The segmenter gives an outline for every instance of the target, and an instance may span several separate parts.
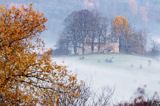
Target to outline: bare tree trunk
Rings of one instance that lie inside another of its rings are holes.
[[[94,53],[94,39],[95,39],[93,34],[91,42],[91,52]]]
[[[91,45],[91,52],[94,53],[94,42],[92,42]]]
[[[100,41],[100,37],[99,35],[98,42],[98,53],[100,53],[101,43],[103,42]]]
[[[74,54],[77,55],[77,44],[74,44]]]
[[[85,52],[85,48],[83,47],[85,47],[84,42],[83,40],[82,49],[82,54],[83,56]]]

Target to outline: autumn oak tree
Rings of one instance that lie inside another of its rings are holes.
[[[123,16],[117,16],[117,18],[116,16],[112,22],[112,33],[114,36],[114,37],[118,38],[119,42],[119,46],[120,52],[128,53],[132,53],[141,54],[141,55],[145,54],[146,50],[146,33],[144,31],[140,31],[138,32],[134,30],[134,29],[130,27],[128,20]]]
[[[126,51],[127,47],[127,40],[129,37],[129,30],[130,32],[129,24],[128,20],[123,16],[117,16],[113,19],[112,24],[112,32],[115,37],[118,38],[119,42],[119,48],[121,52],[126,52],[127,50]]]
[[[128,31],[129,25],[128,20],[123,16],[119,16],[115,17],[115,18],[112,23],[113,30],[114,30],[117,35],[119,35],[123,32],[124,33]]]
[[[31,106],[38,104],[51,106],[58,106],[63,104],[67,105],[73,102],[75,98],[77,98],[80,94],[80,87],[82,83],[77,82],[77,77],[73,74],[69,73],[64,66],[57,65],[56,63],[52,62],[51,54],[51,50],[44,51],[44,44],[40,37],[40,33],[46,29],[45,24],[47,20],[43,15],[43,14],[39,12],[34,10],[31,5],[29,6],[24,6],[18,7],[12,6],[10,7],[0,6],[0,105],[8,106],[12,105],[15,106],[22,105],[26,106],[33,105]]]

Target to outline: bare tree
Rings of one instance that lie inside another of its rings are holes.
[[[81,48],[84,55],[85,50],[84,48],[85,44],[85,40],[86,36],[90,35],[91,33],[90,27],[92,26],[91,24],[93,19],[93,15],[92,12],[91,12],[87,10],[82,10],[80,11],[72,12],[65,20],[65,30],[64,28],[65,35],[63,36],[68,36],[65,38],[69,39],[70,43],[71,41],[71,46],[73,46],[74,54],[78,54],[77,51],[78,48]]]
[[[160,55],[160,44],[156,42],[153,40],[152,43],[152,47],[150,53],[151,56],[155,56]]]
[[[90,46],[91,52],[94,53],[95,44],[95,40],[98,40],[99,45],[98,47],[100,50],[100,43],[105,41],[106,31],[107,33],[107,28],[108,24],[106,18],[101,17],[100,15],[95,12],[95,13],[88,10],[79,10],[81,11],[72,12],[65,20],[64,36],[68,36],[66,37],[70,43],[71,48],[73,48],[74,54],[78,54],[77,48],[78,49],[80,48],[82,50],[82,54],[86,53],[85,52],[85,45],[87,42]]]
[[[80,93],[78,97],[76,98],[78,99],[71,99],[66,96],[67,97],[64,97],[60,98],[60,106],[110,106],[112,97],[114,92],[114,90],[107,87],[104,88],[99,91],[101,92],[96,93],[93,91],[90,90],[92,89],[88,86],[86,86],[85,84],[79,89],[80,91]]]
[[[110,104],[110,102],[114,92],[114,90],[109,88],[103,88],[101,93],[100,94],[96,94],[92,97],[91,102],[91,104],[89,105],[94,106],[109,106]]]
[[[64,21],[65,21],[65,25],[64,32],[62,33],[66,34],[63,36],[67,36],[66,37],[71,43],[73,47],[74,54],[77,54],[77,51],[78,43],[80,40],[78,36],[78,33],[77,33],[79,30],[76,23],[75,23],[77,16],[76,17],[76,12],[74,12],[70,14]]]
[[[105,44],[107,39],[107,34],[108,28],[107,30],[108,26],[108,22],[107,18],[99,16],[98,19],[99,25],[98,23],[98,28],[97,33],[98,31],[97,35],[98,47],[98,52],[100,52],[101,46],[101,44]]]
[[[56,48],[53,53],[53,54],[57,56],[60,55],[69,55],[70,53],[69,47],[70,43],[69,38],[68,40],[65,36],[61,36],[57,42],[56,44]]]
[[[126,49],[128,53],[131,53],[142,54],[140,55],[145,54],[146,50],[146,41],[147,43],[146,38],[146,33],[142,31],[136,32],[134,31],[130,33],[132,35],[127,39],[128,43]]]

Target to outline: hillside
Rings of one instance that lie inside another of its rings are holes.
[[[53,60],[58,62],[60,64],[67,65],[69,69],[77,74],[79,78],[86,81],[93,89],[98,91],[101,88],[108,86],[115,89],[115,92],[113,97],[115,102],[116,101],[127,100],[134,95],[135,92],[138,87],[141,87],[146,86],[147,94],[150,95],[154,93],[155,91],[159,92],[160,84],[159,75],[160,77],[160,68],[159,61],[151,58],[129,55],[116,54],[113,54],[109,55],[88,55],[84,56],[84,59],[79,59],[81,58],[80,56],[58,57],[53,58]],[[113,58],[111,62],[106,62],[106,59],[110,59]]]

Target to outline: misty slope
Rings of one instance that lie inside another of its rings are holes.
[[[144,85],[148,86],[146,88],[148,96],[152,95],[155,91],[156,91],[160,93],[159,87],[160,89],[160,78],[159,80],[160,72],[160,62],[157,60],[150,58],[137,56],[127,55],[122,55],[120,54],[116,55],[112,54],[110,55],[87,55],[84,60],[80,60],[80,56],[62,57],[56,57],[52,59],[60,64],[62,64],[68,66],[68,68],[72,71],[77,74],[78,78],[83,80],[88,83],[93,89],[98,91],[100,87],[101,88],[108,86],[112,88],[115,88],[115,92],[113,97],[115,102],[116,101],[126,100],[130,99],[130,97],[134,95],[134,93],[138,87],[143,87]],[[112,58],[113,56],[113,63],[106,63],[104,59],[108,59]],[[148,61],[152,61],[149,65]]]
[[[47,47],[53,47],[63,28],[63,21],[65,17],[73,11],[81,10],[82,9],[86,8],[90,8],[90,5],[95,8],[103,15],[108,17],[108,19],[112,20],[115,16],[119,15],[123,15],[127,17],[135,29],[139,29],[144,30],[144,29],[148,32],[150,36],[154,36],[159,37],[160,23],[159,24],[160,18],[158,13],[160,13],[159,8],[160,10],[160,4],[159,0],[89,0],[94,3],[86,3],[87,0],[26,0],[0,0],[0,3],[4,4],[17,3],[22,3],[26,4],[33,3],[36,8],[44,13],[45,15],[49,20],[47,24],[47,29],[48,29],[44,34],[43,32],[44,37],[43,37],[47,45]]]

